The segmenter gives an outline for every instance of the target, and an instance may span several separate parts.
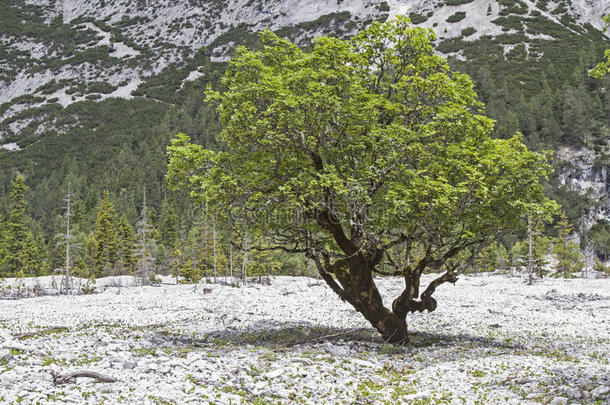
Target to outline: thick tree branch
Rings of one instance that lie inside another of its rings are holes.
[[[318,254],[310,252],[309,257],[313,260],[315,265],[318,272],[322,278],[327,284],[342,300],[347,302],[351,304],[357,311],[363,313],[364,310],[359,302],[352,295],[347,293],[337,282],[332,275],[331,272],[336,270],[333,266],[337,266],[337,263],[329,266],[331,271],[327,271],[320,258]]]

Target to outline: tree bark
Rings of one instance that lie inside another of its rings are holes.
[[[342,260],[323,269],[318,266],[323,279],[343,300],[349,302],[382,336],[387,343],[402,344],[408,342],[408,334],[406,318],[406,314],[397,314],[389,310],[383,305],[383,301],[373,279],[371,270],[368,262],[362,254],[358,253],[351,258]],[[335,277],[331,277],[331,272]]]

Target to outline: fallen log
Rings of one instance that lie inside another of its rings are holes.
[[[51,375],[53,379],[54,385],[59,385],[76,382],[76,378],[82,377],[91,378],[95,379],[102,382],[107,382],[112,383],[117,381],[115,378],[101,374],[97,372],[85,370],[81,370],[62,374],[51,370]]]

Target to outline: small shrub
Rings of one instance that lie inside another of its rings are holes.
[[[458,22],[462,20],[466,17],[466,13],[461,11],[459,11],[450,16],[446,19],[446,22],[453,23]]]
[[[461,33],[461,34],[463,37],[467,37],[475,33],[476,31],[477,30],[473,27],[468,27],[464,29],[463,29]]]
[[[423,23],[428,19],[427,17],[413,12],[412,11],[409,15],[409,19],[410,18],[412,23],[414,24],[418,24]]]
[[[456,6],[464,4],[470,3],[475,0],[446,0],[445,3],[446,5],[451,6]]]
[[[388,12],[390,11],[390,7],[388,3],[386,2],[381,2],[377,7],[380,12]]]

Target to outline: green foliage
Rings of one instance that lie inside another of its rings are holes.
[[[100,93],[107,94],[111,93],[117,89],[117,87],[105,82],[93,82],[88,85],[88,92],[93,93]]]
[[[529,9],[527,5],[523,2],[519,0],[517,1],[508,0],[504,0],[499,2],[502,6],[499,14],[503,16],[512,14],[523,15],[527,14]]]
[[[384,12],[386,13],[390,11],[390,7],[388,3],[385,1],[380,3],[379,4],[377,7],[380,12]]]
[[[540,276],[544,276],[544,269],[548,264],[547,256],[549,255],[549,251],[551,244],[550,238],[544,234],[536,233],[532,239],[532,262],[533,266],[532,270],[537,272]],[[527,269],[529,265],[529,241],[527,240],[519,241],[513,245],[511,252],[517,265],[524,269]]]
[[[572,229],[568,222],[565,212],[562,212],[561,217],[557,225],[558,235],[553,241],[554,242],[553,253],[557,261],[555,265],[556,274],[565,277],[574,277],[574,273],[580,271],[584,266],[584,260],[577,243],[569,239],[569,234],[571,233]]]
[[[467,27],[461,31],[461,35],[464,37],[467,37],[475,33],[476,31],[477,30],[473,27]]]
[[[220,148],[215,139],[220,127],[212,106],[204,101],[203,91],[208,85],[217,90],[226,65],[209,62],[210,52],[203,48],[178,65],[173,65],[146,80],[136,93],[144,98],[75,103],[64,109],[54,102],[34,108],[46,99],[37,95],[24,95],[0,106],[0,115],[15,105],[24,111],[0,123],[4,142],[17,142],[23,149],[17,152],[0,151],[0,257],[7,257],[9,196],[14,172],[22,172],[32,192],[27,193],[27,226],[33,235],[29,246],[37,246],[39,273],[62,265],[62,254],[53,236],[62,231],[57,220],[62,204],[61,192],[70,178],[79,195],[75,225],[75,271],[86,276],[95,266],[89,262],[92,251],[86,242],[90,231],[94,228],[101,191],[107,189],[112,194],[118,218],[124,215],[128,223],[137,223],[142,184],[149,190],[149,202],[160,214],[152,220],[160,233],[158,267],[164,272],[174,265],[176,244],[185,239],[193,225],[189,209],[192,202],[186,193],[172,194],[167,191],[165,147],[171,134],[184,131],[196,143],[210,149]],[[599,149],[607,137],[609,96],[607,89],[610,78],[591,80],[586,73],[602,59],[609,42],[590,26],[577,27],[563,14],[559,24],[533,12],[528,16],[519,13],[521,1],[502,0],[501,19],[496,20],[508,33],[495,39],[484,36],[471,42],[459,38],[443,41],[438,48],[446,53],[461,52],[469,61],[449,60],[452,68],[469,74],[475,81],[477,91],[486,105],[485,113],[497,121],[493,136],[509,139],[517,129],[524,134],[523,140],[530,148],[541,150],[566,145],[579,147],[583,145]],[[111,42],[120,41],[141,52],[141,56],[128,59],[128,63],[144,65],[152,53],[129,38],[125,29],[143,21],[144,17],[127,18],[109,23],[82,18],[65,25],[59,18],[47,22],[43,8],[18,0],[0,5],[0,26],[7,37],[25,37],[45,44],[54,57],[34,59],[26,52],[0,46],[7,64],[0,68],[0,80],[11,81],[19,68],[33,74],[48,66],[55,68],[87,61],[109,66],[120,61],[109,56],[110,47],[97,47],[88,52],[81,51],[97,43],[96,32],[85,28],[82,22],[91,22],[111,35]],[[308,43],[307,35],[325,32],[344,37],[370,22],[357,20],[347,12],[325,15],[316,20],[281,29],[281,33]],[[35,90],[47,95],[63,88],[70,94],[96,98],[115,89],[110,84],[54,80]],[[586,198],[559,187],[557,179],[552,179],[548,195],[559,200],[572,222],[592,205]],[[231,27],[213,46],[244,43],[255,49],[262,49],[262,43],[249,26]],[[304,258],[283,254],[277,259],[283,263],[282,272],[301,273]],[[553,41],[528,38],[514,33],[513,29],[533,35],[543,34],[553,36]],[[596,253],[603,258],[603,232],[598,232],[596,244]],[[195,69],[204,75],[194,82],[184,82],[184,78]],[[17,133],[10,130],[18,120],[31,122]],[[414,24],[427,20],[428,16],[411,14]],[[117,258],[113,270],[127,271]],[[166,212],[170,199],[177,215]],[[473,28],[465,28],[462,37],[472,35]],[[503,46],[522,40],[511,48]],[[229,252],[225,240],[224,257]],[[159,41],[155,46],[167,46]]]
[[[523,215],[532,210],[552,211],[554,205],[544,197],[539,180],[547,175],[546,156],[528,151],[517,137],[506,140],[491,140],[492,121],[479,114],[481,107],[468,76],[450,72],[444,60],[432,53],[432,32],[409,26],[405,18],[383,24],[374,24],[350,41],[324,37],[318,39],[309,53],[267,31],[261,36],[265,46],[259,53],[239,48],[223,81],[226,92],[207,91],[209,99],[217,103],[223,129],[219,137],[223,147],[216,152],[192,143],[184,133],[177,136],[170,147],[169,180],[174,187],[184,187],[224,217],[244,220],[256,234],[265,235],[276,244],[306,248],[313,245],[333,256],[353,244],[379,250],[399,230],[438,255],[448,254],[452,241],[465,247],[489,241],[497,231],[518,228]],[[408,67],[399,77],[393,64],[403,63]],[[387,46],[386,37],[394,41],[394,46]],[[382,59],[388,66],[376,66]]]
[[[23,176],[18,174],[12,183],[11,187],[9,213],[6,221],[0,228],[0,250],[3,254],[0,258],[0,275],[5,276],[11,276],[20,273],[26,275],[41,275],[43,270],[41,246],[40,241],[35,238],[29,226],[31,221],[26,212],[26,200],[25,195],[28,189]]]
[[[420,24],[425,22],[429,19],[427,17],[413,12],[411,12],[410,14],[409,12],[409,17],[412,23],[415,24]]]
[[[610,258],[610,222],[603,220],[605,221],[600,221],[593,225],[586,235],[594,250],[597,257],[601,258],[606,263]]]
[[[117,227],[117,242],[118,246],[117,253],[117,261],[115,265],[115,274],[131,274],[135,269],[136,259],[134,253],[136,240],[134,230],[124,213],[119,220]]]
[[[487,113],[498,122],[495,132],[497,137],[508,138],[517,129],[523,133],[528,146],[537,149],[553,148],[567,145],[576,147],[601,141],[604,136],[604,127],[608,127],[608,120],[601,107],[608,101],[608,92],[604,91],[604,84],[595,82],[586,75],[588,71],[598,59],[606,40],[598,33],[590,28],[586,34],[574,32],[541,16],[507,15],[492,21],[508,31],[516,30],[521,32],[500,35],[495,38],[483,36],[471,42],[455,39],[443,41],[438,48],[445,52],[459,52],[468,62],[452,58],[448,61],[453,68],[468,73],[476,79],[477,89],[487,107]],[[530,39],[525,36],[525,32],[532,35],[542,34],[554,37],[554,41]],[[507,51],[505,44],[516,45]]]
[[[264,276],[265,277],[276,275],[282,267],[282,263],[278,258],[279,253],[271,250],[264,250],[270,246],[260,243],[256,243],[256,240],[253,247],[249,253],[248,272],[248,276],[253,277],[258,277],[260,282]]]
[[[601,261],[597,258],[595,258],[593,269],[599,273],[606,277],[610,277],[610,266]]]
[[[114,264],[117,258],[119,238],[118,240],[117,229],[118,220],[114,205],[110,199],[108,191],[105,191],[100,202],[95,225],[94,241],[97,254],[95,258],[95,274],[108,276],[113,274]]]
[[[506,249],[502,244],[495,242],[484,248],[479,254],[474,265],[478,271],[487,272],[499,271],[504,272],[508,269],[508,255]]]
[[[333,32],[334,35],[340,36],[346,32],[356,27],[354,23],[351,19],[353,17],[349,11],[342,11],[321,16],[315,20],[302,22],[292,27],[283,27],[277,30],[276,34],[281,37],[286,37],[294,40],[300,34],[304,32],[312,33],[321,32]],[[237,43],[246,45],[250,48],[257,49],[260,47],[260,40],[257,36],[256,46],[253,46],[241,40],[235,42]]]
[[[462,20],[466,17],[466,13],[461,11],[457,11],[457,12],[450,16],[446,19],[446,22],[453,23],[458,22]]]
[[[605,58],[608,60],[601,62],[592,69],[589,73],[589,75],[598,79],[603,77],[609,74],[610,70],[610,49],[605,50]],[[604,33],[610,24],[610,15],[606,15],[604,18],[605,24],[604,29]]]
[[[142,207],[140,213],[140,219],[137,224],[136,237],[136,250],[135,254],[137,258],[137,274],[141,277],[142,281],[146,284],[155,279],[154,274],[155,274],[154,267],[156,260],[158,251],[157,246],[158,233],[153,224],[152,218],[154,215],[154,210],[148,208],[146,201],[146,196],[144,191]]]

